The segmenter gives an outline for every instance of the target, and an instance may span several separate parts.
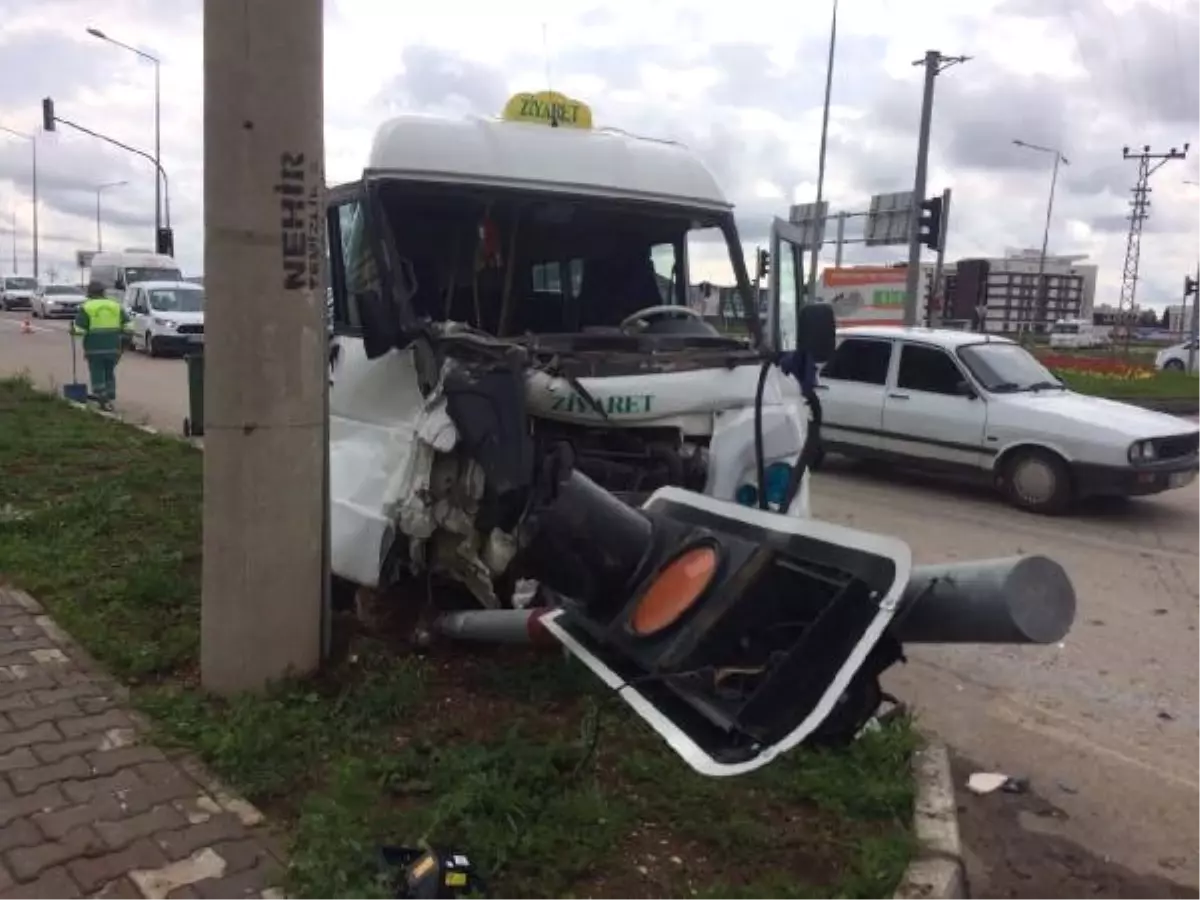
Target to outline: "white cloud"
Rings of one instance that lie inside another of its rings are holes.
[[[929,192],[954,188],[949,257],[1001,253],[1006,246],[1040,245],[1048,183],[1047,160],[1011,147],[1012,138],[1060,142],[1073,164],[1060,178],[1050,249],[1088,253],[1100,264],[1100,301],[1117,296],[1125,244],[1119,218],[1125,214],[1136,167],[1121,159],[1121,145],[1200,143],[1197,79],[1200,0],[936,0],[842,0],[825,193],[834,209],[863,209],[872,192],[906,189],[912,178],[921,72],[911,64],[930,46],[974,57],[938,77]],[[480,106],[519,89],[553,86],[589,101],[599,123],[690,142],[705,157],[737,204],[746,242],[762,242],[764,223],[814,194],[829,3],[778,4],[760,0],[661,0],[657,3],[518,0],[499,6],[475,0],[416,5],[370,0],[327,0],[325,86],[327,174],[332,182],[354,179],[364,163],[374,129],[391,108],[494,111]],[[149,152],[153,150],[153,68],[134,55],[85,34],[88,25],[162,56],[163,162],[169,174],[178,252],[187,271],[201,270],[203,240],[203,98],[201,0],[7,0],[0,49],[0,124],[30,133],[40,128],[40,97],[54,95],[58,114]],[[64,273],[77,249],[94,244],[94,184],[126,178],[128,186],[105,193],[106,245],[146,245],[152,238],[153,176],[146,162],[67,130],[40,139],[42,256]],[[1182,182],[1199,179],[1195,153],[1155,174],[1152,217],[1143,240],[1141,299],[1170,303],[1196,259],[1198,189]],[[18,251],[29,270],[28,147],[0,134],[0,267],[7,268],[10,209],[18,212]],[[846,261],[899,255],[849,248]]]

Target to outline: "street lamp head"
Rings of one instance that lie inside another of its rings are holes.
[[[97,38],[107,40],[107,35],[99,29],[92,27],[88,27],[86,30],[88,34],[89,34]]]

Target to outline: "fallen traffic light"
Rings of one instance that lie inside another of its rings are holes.
[[[882,705],[881,673],[901,658],[903,642],[992,643],[1048,643],[1062,638],[1074,617],[1075,594],[1060,565],[1040,556],[912,570],[910,549],[903,541],[815,520],[746,507],[674,487],[660,488],[640,510],[626,504],[568,465],[563,466],[523,527],[526,562],[553,611],[536,613],[527,627],[547,630],[647,722],[700,774],[725,776],[752,771],[799,744],[839,745],[852,740]]]

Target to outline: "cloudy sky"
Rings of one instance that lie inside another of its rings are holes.
[[[1150,144],[1155,151],[1200,143],[1200,0],[841,0],[825,193],[833,210],[865,210],[871,193],[904,190],[913,182],[921,71],[911,64],[928,49],[974,57],[938,77],[929,190],[954,189],[948,258],[1002,254],[1006,248],[1040,246],[1052,157],[1013,146],[1014,139],[1061,148],[1071,164],[1060,173],[1050,252],[1089,254],[1101,267],[1097,304],[1118,298],[1134,164],[1122,159],[1122,146]],[[327,171],[332,183],[353,178],[362,168],[375,126],[396,110],[497,114],[511,92],[552,86],[591,104],[596,123],[685,141],[702,155],[736,204],[746,243],[761,242],[771,215],[785,215],[788,203],[814,200],[830,1],[658,0],[654,10],[635,0],[512,0],[504,4],[451,0],[429,5],[377,0],[326,0],[325,92]],[[162,57],[162,159],[170,180],[177,253],[187,274],[203,271],[201,0],[0,0],[0,126],[31,134],[40,130],[40,99],[52,95],[60,115],[147,152],[153,149],[153,67],[137,56],[86,34],[88,25]],[[153,246],[153,169],[145,161],[75,132],[39,136],[42,271],[71,279],[75,249],[95,247],[96,185],[125,180],[102,194],[105,247]],[[1144,231],[1139,302],[1175,302],[1185,274],[1196,269],[1200,191],[1199,145],[1182,161],[1167,164],[1153,177],[1153,209]],[[10,270],[13,215],[20,271],[31,272],[30,143],[0,132],[0,271]],[[849,250],[848,263],[898,258],[896,252]]]

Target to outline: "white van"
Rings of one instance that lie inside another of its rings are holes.
[[[515,354],[527,360],[520,378],[539,454],[558,441],[573,445],[579,468],[611,492],[642,497],[667,483],[746,503],[756,485],[754,400],[764,346],[795,348],[800,257],[795,229],[778,219],[772,232],[771,309],[764,328],[757,315],[746,316],[747,338],[721,334],[688,305],[689,285],[704,290],[697,269],[722,262],[746,297],[751,290],[731,206],[702,162],[685,146],[617,131],[478,118],[450,119],[404,114],[379,129],[364,178],[328,192],[335,351],[331,407],[332,570],[339,578],[372,588],[388,584],[399,559],[465,584],[487,605],[494,605],[493,582],[505,567],[475,554],[500,537],[470,510],[458,516],[454,555],[432,552],[449,540],[434,475],[437,459],[465,454],[447,412],[444,366],[469,369],[476,358]],[[794,380],[772,369],[765,383],[762,419],[768,480],[783,485],[804,444],[807,418]],[[808,515],[807,477],[787,512]],[[605,265],[614,255],[621,264],[616,281]]]
[[[1051,348],[1060,349],[1082,349],[1106,346],[1108,342],[1106,334],[1100,331],[1090,322],[1077,319],[1063,319],[1054,323],[1050,330],[1049,341]]]
[[[98,281],[105,287],[106,296],[123,303],[128,286],[135,283],[160,281],[175,282],[182,280],[181,270],[173,258],[143,250],[127,250],[116,252],[97,252],[91,260],[89,281]]]

